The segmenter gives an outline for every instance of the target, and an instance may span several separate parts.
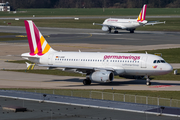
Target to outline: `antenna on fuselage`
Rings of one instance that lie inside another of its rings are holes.
[[[147,54],[148,54],[146,50],[145,52]]]
[[[81,52],[80,49],[79,52]]]

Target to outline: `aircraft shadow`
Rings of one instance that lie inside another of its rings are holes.
[[[92,83],[96,83],[97,84],[92,84],[89,86],[96,86],[100,85],[107,86],[120,86],[135,85],[146,85],[146,80],[137,79],[127,80],[129,81],[124,81],[121,79],[117,80],[119,81],[115,81],[104,83],[100,83],[92,81]],[[82,83],[81,85],[70,85],[65,87],[71,87],[84,86],[83,83],[82,84],[83,80],[84,79],[75,78],[71,78],[73,79],[60,80],[56,80],[44,81],[47,82],[63,82],[61,81],[66,82],[71,82]],[[161,82],[161,80],[158,82],[153,82],[153,80],[151,80],[152,86],[159,85],[171,85],[180,86],[180,83],[165,83]]]

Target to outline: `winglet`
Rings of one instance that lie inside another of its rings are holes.
[[[47,42],[41,33],[33,22],[34,21],[28,20],[26,20],[24,21],[27,34],[29,45],[30,51],[30,55],[33,56],[37,54],[39,56],[41,56],[48,52],[48,51],[53,50]]]
[[[145,3],[137,19],[138,22],[143,22],[145,20],[146,14],[147,5]]]

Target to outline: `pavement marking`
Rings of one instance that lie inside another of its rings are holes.
[[[144,40],[142,39],[130,38],[115,38],[113,39],[117,39],[130,40]]]
[[[173,85],[158,85],[154,86],[150,86],[149,88],[162,88],[173,87]]]
[[[122,34],[115,34],[103,33],[92,33],[90,34],[97,35],[124,35]]]

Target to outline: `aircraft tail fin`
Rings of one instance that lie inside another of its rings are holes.
[[[145,19],[146,15],[146,11],[147,5],[145,3],[137,19],[138,22],[143,22]]]
[[[33,22],[34,21],[28,20],[26,20],[24,21],[27,35],[29,44],[30,51],[30,55],[32,56],[36,55],[41,56],[48,52],[53,50],[54,51],[47,42],[41,33]]]

